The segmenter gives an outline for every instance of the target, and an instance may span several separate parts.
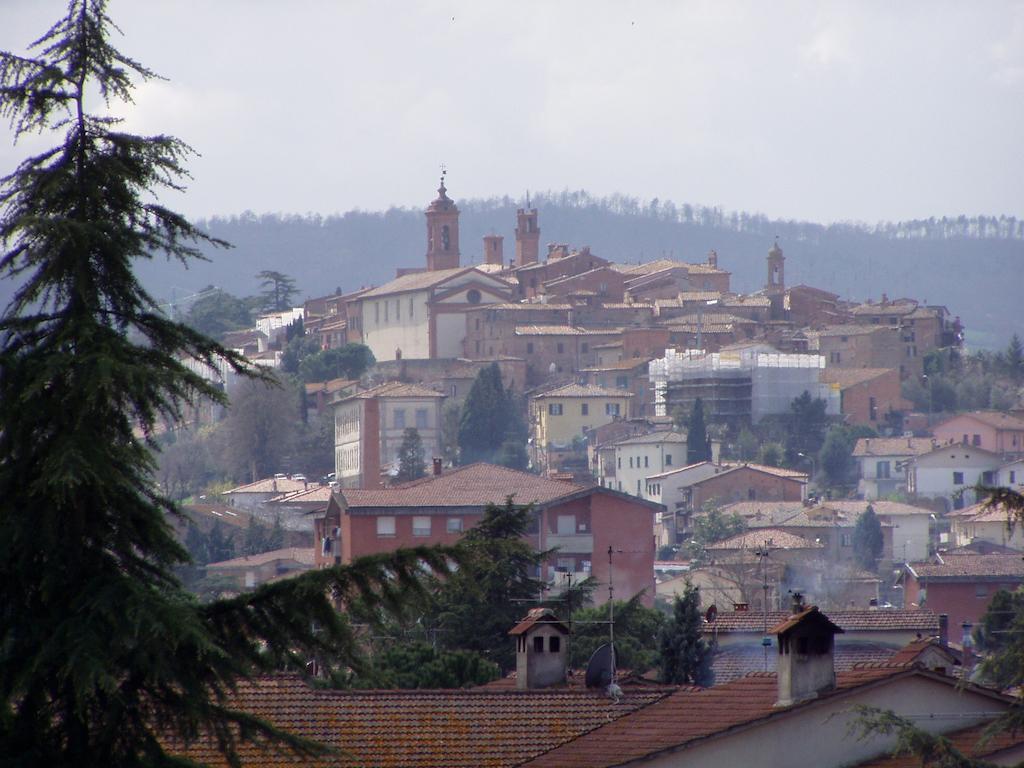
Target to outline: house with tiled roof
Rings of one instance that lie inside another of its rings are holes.
[[[674,430],[658,430],[645,434],[626,437],[601,447],[602,451],[610,452],[609,460],[601,463],[598,476],[598,484],[649,499],[646,478],[653,473],[659,473],[681,466],[685,461],[687,450],[687,434]]]
[[[335,472],[336,481],[344,488],[374,488],[383,484],[382,473],[392,473],[397,470],[398,454],[407,428],[415,428],[419,434],[427,460],[441,455],[441,410],[445,395],[418,384],[399,382],[388,382],[341,398],[333,403]]]
[[[965,623],[976,624],[987,609],[995,593],[1000,590],[1014,591],[1024,584],[1024,559],[1021,554],[1015,553],[966,554],[938,553],[932,560],[907,563],[901,576],[906,605],[915,605],[948,615],[952,628],[962,627]]]
[[[532,505],[535,518],[527,538],[538,551],[555,550],[541,575],[559,589],[570,576],[577,583],[589,575],[606,584],[609,571],[607,548],[613,545],[617,553],[612,560],[616,597],[626,598],[647,589],[647,602],[653,601],[654,525],[660,505],[599,486],[586,486],[488,464],[478,463],[430,475],[419,480],[381,489],[337,489],[324,515],[315,521],[319,565],[350,561],[360,556],[390,551],[405,546],[454,544],[481,519],[488,504],[504,504],[509,496],[516,505]],[[599,589],[594,600],[602,601]]]
[[[560,453],[581,454],[585,452],[584,438],[587,431],[604,424],[625,418],[629,411],[629,403],[634,395],[627,390],[602,387],[591,384],[582,385],[573,383],[545,391],[531,397],[529,402],[530,422],[530,434],[533,441],[531,458],[534,467],[546,471],[556,469],[561,465]]]
[[[931,451],[937,444],[934,438],[909,437],[887,437],[859,438],[856,443],[852,455],[859,465],[858,494],[869,500],[883,498],[894,493],[905,491],[906,487],[907,469],[912,458]]]
[[[993,721],[1015,704],[1011,697],[916,666],[863,663],[846,672],[836,672],[834,636],[844,631],[813,607],[785,618],[768,632],[773,646],[767,650],[776,656],[777,673],[756,673],[706,689],[682,689],[627,716],[570,741],[524,764],[536,768],[601,768],[615,766],[650,766],[654,767],[784,765],[835,768],[889,755],[896,738],[876,735],[868,739],[858,738],[855,726],[858,707],[872,707],[914,717],[915,724],[933,733],[953,732]],[[1023,739],[1016,737],[1020,754]]]
[[[231,584],[238,590],[249,589],[282,577],[297,575],[314,567],[314,550],[309,547],[287,547],[257,554],[238,557],[228,560],[210,563],[205,566],[206,576],[219,578]]]
[[[957,443],[941,443],[930,451],[914,456],[907,470],[907,494],[924,499],[932,499],[942,503],[948,511],[952,509],[961,509],[978,501],[976,486],[990,486],[994,484],[999,467],[1004,463],[1001,455],[979,447]]]
[[[283,474],[278,474],[272,477],[265,478],[224,491],[221,495],[229,506],[251,511],[260,507],[265,503],[286,493],[294,493],[307,490],[318,484],[309,482],[304,476],[291,477]]]
[[[933,432],[939,443],[956,443],[981,449],[1009,458],[1024,458],[1024,418],[1013,414],[988,410],[959,414],[947,419],[934,427]]]
[[[912,409],[912,403],[901,396],[901,376],[897,368],[847,368],[831,366],[821,371],[820,381],[840,390],[840,411],[847,424],[870,427],[876,429],[901,425],[903,413]]]
[[[950,521],[950,543],[957,548],[983,542],[1015,550],[1024,550],[1024,530],[1018,517],[1020,514],[1002,504],[990,505],[985,501],[947,515]]]
[[[686,514],[695,515],[707,504],[723,505],[739,501],[789,502],[800,503],[806,496],[807,474],[780,468],[748,463],[741,463],[694,482],[688,488]]]

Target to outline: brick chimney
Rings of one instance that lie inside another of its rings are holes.
[[[557,619],[553,611],[547,608],[534,608],[508,633],[516,639],[516,687],[521,690],[547,687],[565,682],[568,658],[567,651],[569,631],[567,626]]]
[[[949,619],[948,614],[939,614],[939,644],[944,647],[948,647],[948,643]]]
[[[442,475],[442,457],[433,457],[432,464],[433,475],[438,476]]]
[[[820,694],[833,689],[836,683],[834,663],[834,635],[844,631],[833,623],[815,606],[803,608],[802,595],[794,594],[794,608],[802,609],[769,630],[769,634],[776,635],[778,651],[777,675],[778,697],[775,707],[790,706],[801,701],[815,698]]]

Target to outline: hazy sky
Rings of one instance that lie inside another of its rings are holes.
[[[113,0],[109,11],[125,33],[118,46],[169,79],[140,86],[128,125],[139,131],[173,133],[203,153],[189,164],[195,178],[187,194],[167,201],[190,216],[273,211],[321,213],[425,204],[432,198],[441,162],[449,168],[449,188],[455,199],[568,188],[713,205],[815,221],[900,219],[963,213],[1024,214],[1024,2],[583,2],[342,2],[338,0]],[[62,12],[66,3],[53,0],[0,0],[0,48],[20,52]],[[26,151],[44,145],[26,140],[12,150],[9,129],[0,127],[0,173],[7,173]]]

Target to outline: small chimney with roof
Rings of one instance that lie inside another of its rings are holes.
[[[434,476],[440,476],[442,473],[442,457],[433,457],[432,462],[432,470]]]
[[[834,688],[836,683],[834,663],[834,635],[844,631],[833,623],[816,606],[804,607],[802,594],[795,593],[793,597],[793,614],[769,630],[769,634],[776,635],[779,656],[777,666],[778,699],[775,706],[779,707],[790,706],[801,701],[812,699]]]
[[[516,640],[516,683],[518,690],[544,688],[564,682],[566,677],[569,629],[559,620],[550,608],[533,608],[509,633]]]

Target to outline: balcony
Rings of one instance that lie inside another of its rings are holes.
[[[558,548],[560,552],[564,553],[581,554],[589,554],[593,552],[593,534],[548,534],[545,543],[545,548]]]

